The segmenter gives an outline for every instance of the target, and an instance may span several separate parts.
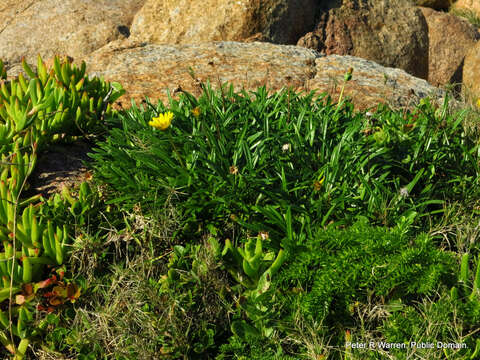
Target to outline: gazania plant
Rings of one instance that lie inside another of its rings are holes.
[[[0,339],[7,353],[18,358],[48,356],[91,359],[313,359],[358,360],[383,358],[476,359],[480,351],[477,328],[480,321],[478,219],[480,141],[477,130],[466,126],[467,109],[453,114],[446,104],[439,107],[424,99],[414,108],[398,112],[382,104],[366,113],[357,110],[347,97],[334,104],[326,94],[298,93],[289,88],[271,94],[264,86],[251,93],[223,85],[215,92],[207,82],[198,98],[184,91],[177,100],[153,104],[147,99],[141,105],[117,112],[95,102],[82,105],[78,97],[64,98],[79,102],[80,129],[90,123],[103,127],[89,155],[91,185],[67,188],[47,199],[21,197],[36,160],[35,137],[48,136],[47,147],[63,126],[61,121],[43,135],[42,124],[50,124],[48,101],[41,101],[35,110],[25,98],[9,103],[7,115],[13,112],[16,118],[4,123],[3,170],[0,177],[0,234],[4,250],[0,254],[0,301]],[[436,342],[465,345],[440,349],[356,349],[346,343],[387,343]],[[83,86],[80,79],[54,92]],[[60,65],[60,77],[67,82],[67,65]],[[354,77],[353,69],[346,73],[345,84]],[[116,97],[122,92],[115,86],[109,89]],[[14,93],[23,91],[22,79]]]

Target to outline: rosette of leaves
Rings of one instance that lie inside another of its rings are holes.
[[[264,336],[268,337],[273,334],[274,328],[270,317],[274,312],[272,305],[274,298],[273,293],[269,291],[274,274],[279,270],[286,258],[284,250],[280,249],[276,256],[273,252],[264,252],[263,249],[261,235],[257,237],[248,239],[244,247],[233,247],[229,239],[226,240],[224,249],[222,253],[222,257],[224,265],[227,270],[241,286],[240,290],[239,305],[254,325],[250,325],[244,320],[237,320],[232,323],[231,328],[234,334],[244,339],[250,336]]]

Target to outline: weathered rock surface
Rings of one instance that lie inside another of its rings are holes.
[[[469,50],[464,60],[463,75],[463,86],[462,90],[467,99],[471,101],[472,103],[477,102],[480,97],[480,42],[477,42],[475,46]]]
[[[428,75],[428,27],[422,12],[408,1],[366,0],[344,0],[341,7],[334,7],[322,14],[315,30],[301,38],[296,45],[311,48],[325,54],[351,55],[371,60],[388,67],[394,67],[402,69],[415,76],[426,79]]]
[[[476,0],[458,0],[453,4],[452,8],[456,10],[462,11],[469,11],[473,12],[476,16],[480,17],[480,1]]]
[[[24,11],[30,6],[30,2],[25,1],[11,0],[3,0],[0,6],[0,15],[2,20],[0,24],[0,32],[2,32],[13,20],[16,15],[20,14]]]
[[[85,0],[81,1],[69,0],[7,0],[6,6],[0,5],[0,58],[12,64],[19,62],[24,55],[29,62],[36,62],[36,57],[38,53],[47,58],[52,56],[56,53],[65,53],[77,59],[103,46],[113,40],[127,37],[134,14],[141,8],[145,0]]]
[[[399,69],[386,68],[371,61],[349,56],[324,56],[315,51],[296,46],[255,42],[251,43],[227,42],[218,42],[189,45],[165,45],[151,44],[147,45],[116,41],[95,52],[86,58],[87,70],[90,75],[104,76],[106,80],[121,82],[127,92],[121,100],[126,108],[131,97],[138,103],[148,96],[154,103],[159,99],[168,104],[167,90],[183,89],[197,96],[201,93],[200,83],[209,79],[215,89],[219,83],[228,82],[233,84],[235,89],[255,90],[260,86],[265,85],[272,90],[278,90],[285,86],[291,86],[298,90],[329,92],[337,101],[344,76],[350,66],[354,68],[353,79],[345,85],[345,96],[351,96],[357,109],[364,109],[375,106],[380,102],[388,103],[394,107],[401,107],[414,104],[418,98],[430,95],[438,98],[443,92],[429,84],[424,80],[416,78]],[[189,74],[190,66],[196,75],[194,80]]]
[[[261,32],[265,40],[273,43],[290,44],[295,44],[300,37],[313,29],[316,4],[316,0],[240,0],[236,1],[202,0],[147,0],[144,6],[135,16],[131,30],[132,37],[141,41],[160,44],[184,44],[201,42],[226,40],[239,41]]]
[[[331,55],[323,57],[316,58],[316,74],[314,78],[307,81],[306,88],[327,91],[336,101],[341,90],[344,75],[350,66],[354,69],[352,80],[346,83],[344,94],[351,97],[356,108],[361,109],[372,107],[379,103],[385,103],[397,109],[416,105],[420,99],[428,96],[438,103],[442,103],[445,92],[423,80],[410,75],[400,69],[385,67],[371,61],[356,57],[348,56]],[[331,84],[333,79],[335,85]]]
[[[421,10],[426,18],[429,30],[429,71],[428,80],[432,85],[437,86],[445,85],[449,83],[462,83],[462,78],[463,62],[465,55],[469,49],[471,49],[480,38],[480,35],[474,26],[467,21],[454,15],[433,10],[433,9],[421,7]]]
[[[415,0],[414,3],[419,6],[431,8],[437,10],[445,10],[449,9],[449,8],[453,2],[453,0]]]

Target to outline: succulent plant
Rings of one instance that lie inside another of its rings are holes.
[[[78,197],[73,197],[68,188],[46,203],[41,195],[35,195],[27,199],[21,199],[22,192],[28,185],[27,181],[34,169],[41,146],[61,138],[61,134],[74,135],[91,130],[100,123],[104,116],[112,113],[111,103],[124,93],[119,84],[110,84],[101,79],[87,77],[85,62],[79,68],[72,66],[67,58],[62,62],[55,56],[52,69],[48,69],[39,55],[35,73],[23,59],[22,64],[28,79],[21,74],[15,79],[6,82],[7,74],[3,63],[0,59],[0,240],[4,247],[0,254],[0,303],[7,300],[14,301],[11,297],[16,295],[16,306],[10,306],[11,314],[0,311],[0,341],[16,360],[23,358],[34,330],[25,325],[34,318],[27,305],[35,296],[37,290],[45,287],[53,281],[42,281],[32,286],[33,282],[41,280],[47,265],[54,268],[63,264],[67,258],[69,242],[71,238],[68,226],[48,218],[46,207],[62,207],[74,216],[79,224],[84,224],[89,211],[97,205],[98,197],[86,182],[81,184]],[[64,293],[65,298],[74,299],[79,296],[79,289],[71,284],[66,285],[58,283],[54,291]],[[17,346],[9,334],[21,339]],[[55,302],[64,301],[56,297]]]
[[[103,117],[112,113],[111,104],[119,98],[124,92],[120,84],[116,83],[111,84],[95,77],[91,79],[86,76],[86,64],[83,62],[80,68],[72,65],[66,58],[61,62],[57,55],[54,59],[52,69],[48,69],[39,55],[36,72],[22,59],[22,66],[29,79],[26,79],[21,73],[17,78],[10,81],[0,81],[0,144],[7,143],[13,138],[26,134],[21,133],[31,125],[37,131],[31,131],[30,137],[37,143],[39,133],[46,136],[43,141],[52,139],[56,134],[63,133],[71,135],[82,134],[98,125]],[[6,78],[6,71],[0,61],[0,79]]]
[[[222,256],[226,269],[240,284],[246,288],[239,297],[240,301],[239,304],[240,308],[244,310],[247,316],[254,324],[254,326],[250,325],[244,320],[238,320],[233,322],[231,328],[232,332],[238,336],[244,338],[248,335],[255,336],[261,334],[268,337],[273,333],[273,329],[270,325],[270,320],[269,312],[272,310],[267,306],[265,296],[270,287],[272,277],[280,268],[286,258],[284,250],[280,249],[276,257],[273,252],[264,253],[262,243],[262,235],[257,237],[248,239],[244,249],[237,247],[233,247],[229,239],[226,240]]]
[[[261,279],[270,279],[278,270],[285,260],[284,250],[280,249],[276,257],[273,252],[264,253],[262,246],[262,239],[260,236],[248,239],[244,249],[240,248],[234,248],[230,240],[226,240],[222,255],[226,268],[237,281],[249,289],[257,289]]]

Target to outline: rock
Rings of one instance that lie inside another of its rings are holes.
[[[2,21],[0,24],[0,33],[12,22],[16,15],[24,11],[30,6],[30,2],[25,1],[13,0],[3,0],[0,9],[0,14]]]
[[[311,48],[325,54],[351,55],[371,60],[388,67],[400,68],[417,77],[428,79],[428,29],[426,21],[421,11],[408,1],[366,0],[344,0],[342,6],[332,8],[321,15],[315,30],[301,38],[297,43],[297,45]]]
[[[428,8],[420,7],[421,10],[426,18],[429,30],[429,69],[428,80],[432,85],[437,86],[445,85],[449,83],[462,83],[462,78],[463,62],[466,52],[473,47],[480,38],[478,31],[469,22],[454,15],[436,11]]]
[[[316,5],[316,0],[239,0],[235,1],[203,0],[147,0],[144,6],[135,16],[131,30],[132,37],[140,41],[161,44],[184,44],[211,41],[229,40],[238,41],[248,38],[257,33],[262,33],[265,40],[275,43],[290,44],[295,44],[299,38],[307,32],[313,29]]]
[[[145,0],[86,0],[82,1],[68,0],[45,0],[41,1],[21,0],[7,0],[10,6],[0,8],[0,19],[5,20],[0,29],[0,58],[11,64],[18,63],[24,55],[29,63],[36,63],[36,57],[39,52],[42,57],[48,58],[57,53],[65,53],[77,59],[103,46],[113,40],[126,37],[134,15],[141,7]]]
[[[453,0],[416,0],[414,1],[415,5],[430,8],[437,10],[448,10],[453,2]]]
[[[304,48],[314,49],[320,52],[324,45],[324,42],[322,38],[315,32],[310,32],[306,34],[297,42],[297,46],[306,47]]]
[[[472,103],[477,103],[478,99],[480,99],[480,42],[477,42],[475,46],[468,51],[466,57],[465,55],[463,70],[463,85],[462,90],[465,97]]]
[[[458,0],[453,4],[452,9],[458,12],[465,13],[471,13],[478,17],[480,17],[480,2],[477,0]]]
[[[316,59],[316,73],[315,77],[307,81],[306,88],[327,91],[336,101],[341,90],[344,75],[350,67],[354,68],[352,79],[346,83],[344,94],[352,98],[356,109],[366,109],[375,106],[379,103],[385,103],[396,109],[402,109],[406,107],[411,107],[417,104],[422,97],[431,97],[437,104],[441,104],[445,95],[444,91],[431,85],[427,81],[412,76],[400,69],[384,67],[372,61],[350,56],[330,55]]]
[[[307,91],[315,89],[321,92],[328,91],[337,100],[345,73],[350,66],[354,68],[353,79],[345,85],[345,96],[351,96],[357,109],[364,109],[375,106],[379,102],[385,102],[397,107],[413,105],[418,98],[432,94],[437,98],[445,94],[422,79],[416,78],[399,69],[386,68],[371,61],[349,56],[324,56],[315,51],[296,46],[265,43],[218,42],[184,45],[138,44],[116,41],[93,53],[86,58],[87,71],[90,75],[103,76],[107,80],[121,82],[127,92],[121,100],[127,108],[131,97],[139,104],[147,95],[154,104],[159,99],[168,104],[167,89],[172,94],[184,90],[198,97],[201,93],[201,83],[209,80],[214,88],[218,88],[219,83],[228,82],[233,84],[235,90],[254,90],[263,85],[272,90],[278,90],[285,86]],[[194,70],[194,80],[189,74],[189,67]],[[411,94],[412,88],[417,96]]]

